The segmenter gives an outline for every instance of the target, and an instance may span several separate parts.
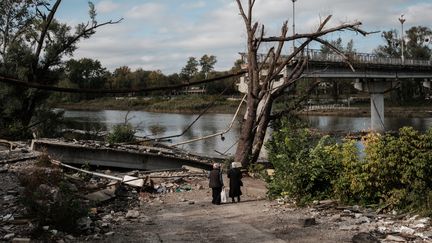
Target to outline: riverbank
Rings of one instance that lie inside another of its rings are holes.
[[[51,104],[52,107],[57,108],[61,108],[71,110],[83,110],[87,111],[108,110],[121,110],[142,111],[166,113],[199,113],[206,109],[208,113],[220,113],[231,114],[235,112],[240,102],[240,98],[234,97],[203,96],[190,95],[192,96],[157,97],[148,98],[140,97],[110,97],[98,99],[77,102],[75,103],[59,103]]]
[[[208,108],[207,113],[212,113],[231,114],[235,113],[240,101],[240,97],[220,97],[207,95],[203,96],[190,96],[156,97],[151,98],[133,97],[111,97],[78,102],[76,103],[61,103],[51,104],[52,107],[73,110],[93,111],[102,110],[125,110],[170,113],[176,113],[197,114]],[[348,106],[316,106],[312,109],[305,108],[304,110],[298,112],[299,115],[342,116],[351,117],[370,117],[370,105],[366,104],[361,105],[346,107]],[[419,118],[432,117],[432,104],[424,104],[413,106],[395,106],[387,105],[385,108],[385,116],[390,117]],[[245,106],[242,106],[242,112],[245,112]],[[274,107],[281,107],[279,105]]]
[[[364,107],[340,107],[328,108],[309,110],[304,110],[297,113],[300,115],[328,116],[360,117],[370,117],[371,112],[369,107],[362,106]],[[420,106],[414,107],[410,106],[404,107],[390,107],[385,107],[385,116],[388,117],[416,118],[423,118],[432,117],[432,106]]]

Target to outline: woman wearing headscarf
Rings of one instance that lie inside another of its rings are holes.
[[[228,178],[230,179],[230,183],[229,196],[232,200],[232,202],[235,202],[235,197],[237,197],[237,201],[240,202],[240,196],[242,195],[241,188],[239,187],[243,186],[243,184],[241,180],[242,178],[242,174],[240,170],[241,164],[242,163],[236,162],[232,162],[231,164],[231,168],[228,172]]]
[[[220,168],[220,165],[217,163],[213,163],[213,168],[210,172],[209,179],[209,187],[212,188],[212,203],[218,205],[222,204],[221,203],[221,194],[223,185],[222,176]]]

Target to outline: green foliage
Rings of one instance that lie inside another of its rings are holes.
[[[0,54],[0,75],[42,85],[56,85],[60,79],[63,71],[61,64],[66,57],[72,55],[77,48],[77,44],[80,40],[88,38],[95,33],[96,25],[94,8],[90,5],[90,18],[93,24],[81,23],[75,28],[59,22],[55,19],[48,18],[47,16],[55,16],[59,2],[51,3],[51,1],[37,0],[20,1],[14,0],[5,0],[0,2],[0,39],[2,40]],[[7,129],[11,135],[15,133],[14,127],[22,129],[22,133],[27,133],[36,112],[43,106],[50,95],[50,93],[28,88],[0,85],[0,130]]]
[[[182,69],[180,75],[183,78],[187,81],[190,81],[198,72],[198,68],[199,64],[195,57],[189,57],[189,58],[186,65]]]
[[[79,60],[72,59],[66,62],[65,69],[65,74],[67,81],[71,83],[74,86],[85,89],[102,89],[107,81],[108,77],[108,73],[106,69],[102,67],[101,63],[97,60],[93,60],[88,58],[83,58]],[[98,96],[94,94],[71,94],[71,100],[74,96],[78,99],[90,99]],[[70,84],[66,86],[71,86]]]
[[[11,121],[13,122],[5,122],[0,125],[5,125],[6,127],[1,126],[0,129],[0,137],[6,138],[12,140],[19,140],[26,139],[32,136],[29,130],[24,128],[19,121],[15,120]],[[5,121],[0,118],[0,122]]]
[[[132,142],[135,140],[134,136],[135,132],[131,124],[118,124],[120,125],[115,125],[112,132],[107,136],[107,142],[111,143],[115,143]]]
[[[253,163],[255,164],[250,164],[248,170],[249,174],[253,177],[259,178],[262,179],[268,179],[268,177],[266,169],[264,165],[259,163]]]
[[[47,109],[39,109],[36,113],[35,117],[33,119],[33,123],[29,126],[34,130],[38,137],[51,138],[60,136],[62,131],[61,130],[64,126],[63,115],[64,111],[55,112],[51,110]]]
[[[387,209],[395,209],[403,211],[414,211],[425,214],[432,215],[430,208],[432,200],[432,129],[423,134],[409,127],[400,128],[398,136],[388,134],[382,135],[371,133],[364,137],[362,141],[365,147],[362,155],[358,150],[355,141],[349,140],[337,143],[326,136],[320,138],[304,127],[293,125],[284,120],[281,127],[274,132],[273,139],[267,145],[270,151],[269,158],[275,169],[275,174],[268,184],[270,196],[276,197],[287,195],[302,203],[315,199],[322,199],[328,197],[336,198],[346,203],[367,204],[377,204]]]
[[[276,197],[282,195],[287,195],[295,199],[300,203],[304,203],[314,199],[322,199],[330,196],[332,191],[332,183],[340,168],[340,148],[328,136],[320,137],[296,121],[293,125],[288,119],[284,119],[281,124],[280,128],[273,133],[273,139],[266,144],[269,151],[269,158],[275,170],[274,178],[270,180],[269,187],[269,193],[270,197]]]
[[[413,26],[404,33],[404,55],[405,59],[429,60],[432,55],[432,51],[430,47],[430,36],[432,35],[432,31],[429,27],[421,26]],[[393,99],[400,104],[409,104],[415,101],[419,102],[424,102],[424,89],[422,86],[422,81],[416,80],[408,80],[401,83],[401,87],[392,92]],[[382,36],[385,43],[384,45],[379,45],[374,51],[375,54],[382,57],[400,58],[402,54],[401,36],[395,29],[387,31],[383,31]]]
[[[432,134],[431,130],[423,134],[409,127],[400,128],[398,136],[387,135],[381,136],[374,134],[367,135],[364,140],[366,157],[363,161],[359,161],[360,165],[357,170],[358,186],[353,188],[355,193],[360,196],[365,202],[372,203],[381,203],[390,208],[405,209],[418,209],[425,203],[423,198],[430,193],[432,184]]]
[[[214,68],[215,63],[216,65],[217,59],[216,61],[216,56],[212,55],[208,56],[210,55],[204,54],[199,61],[199,63],[201,67],[201,73],[203,73],[205,77],[208,77],[208,75]]]

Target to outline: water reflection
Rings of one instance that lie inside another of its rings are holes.
[[[345,132],[343,133],[366,131],[370,130],[370,117],[347,117],[325,116],[305,116],[301,118],[307,122],[311,127],[316,128],[322,131],[329,132]],[[432,118],[403,118],[390,117],[385,119],[385,127],[386,131],[396,131],[400,128],[404,126],[411,126],[415,129],[419,131],[423,132],[432,126]]]
[[[128,113],[125,111],[105,110],[103,111],[66,111],[64,116],[80,123],[97,122],[105,124],[110,131],[114,125],[124,123],[126,119],[137,131],[136,135],[141,136],[154,137],[154,130],[157,126],[159,132],[156,137],[163,137],[177,135],[182,133],[199,115],[187,114],[157,113],[152,112],[136,111]],[[171,144],[173,144],[203,136],[209,135],[223,131],[228,127],[232,119],[233,115],[227,114],[206,114],[201,117],[184,135],[180,137],[172,138]],[[226,134],[224,134],[224,140],[219,136],[192,143],[181,145],[178,147],[199,153],[218,154],[216,151],[221,152],[225,152],[230,155],[234,154],[236,146],[232,146],[236,141],[239,135],[239,123],[235,122],[231,130]]]
[[[102,111],[66,111],[65,116],[79,123],[86,124],[98,122],[106,125],[109,131],[114,125],[124,123],[126,115],[128,122],[132,124],[137,130],[137,136],[159,137],[177,135],[183,132],[198,116],[193,114],[183,114],[161,113],[138,111],[133,111],[129,113],[125,111],[109,110]],[[301,118],[310,124],[311,127],[327,132],[352,132],[365,131],[369,130],[370,124],[370,118],[366,117],[346,117],[324,116],[305,116]],[[232,119],[233,115],[229,114],[206,114],[201,117],[184,135],[180,137],[172,138],[171,144],[177,143],[195,138],[212,134],[223,131],[228,127]],[[221,152],[225,152],[230,155],[234,153],[236,148],[235,144],[239,136],[240,130],[239,123],[235,122],[232,129],[228,133],[224,135],[224,140],[219,136],[196,142],[182,145],[179,147],[199,153],[206,153],[212,155],[219,154],[215,151]],[[387,130],[397,130],[401,127],[406,126],[411,126],[420,131],[425,132],[432,124],[432,118],[392,118],[385,119],[385,125]]]

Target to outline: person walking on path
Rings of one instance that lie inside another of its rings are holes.
[[[212,203],[218,205],[222,204],[221,203],[221,194],[223,186],[222,175],[220,168],[220,164],[214,162],[213,167],[214,168],[210,171],[209,180],[209,187],[212,188]]]
[[[241,186],[243,186],[243,184],[241,180],[242,178],[242,174],[240,170],[241,165],[242,164],[238,162],[234,162],[232,163],[231,164],[231,168],[228,172],[228,177],[230,180],[229,198],[230,197],[231,197],[233,204],[235,201],[235,197],[237,197],[237,201],[240,202],[240,197],[242,194],[241,190]]]

